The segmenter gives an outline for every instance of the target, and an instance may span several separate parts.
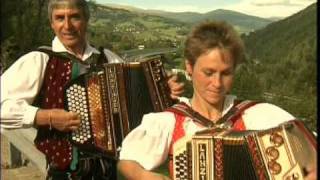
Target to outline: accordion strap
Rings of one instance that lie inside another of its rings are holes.
[[[98,48],[100,54],[92,54],[91,57],[93,57],[87,60],[89,61],[83,61],[74,55],[66,52],[56,52],[52,51],[52,47],[48,46],[41,46],[37,48],[37,52],[38,51],[48,54],[50,56],[54,56],[59,57],[64,59],[68,59],[74,62],[76,62],[82,64],[92,64],[92,68],[93,66],[94,68],[102,66],[104,63],[108,63],[109,61],[107,57],[104,52],[104,48],[102,46]]]
[[[258,103],[259,102],[247,100],[240,101],[242,100],[236,100],[232,108],[222,117],[215,123],[200,114],[192,109],[189,105],[184,102],[180,102],[166,109],[166,111],[172,112],[175,113],[192,118],[194,121],[206,127],[224,127],[229,128],[240,118],[243,111],[252,106]]]
[[[96,57],[97,60],[96,61],[92,63],[91,70],[96,71],[100,68],[102,68],[104,63],[108,63],[109,61],[107,57],[104,52],[104,48],[101,46],[100,45],[99,50],[100,53],[98,57]]]
[[[72,60],[70,61],[77,62],[82,64],[86,64],[86,63],[74,55],[66,52],[56,52],[52,51],[52,47],[48,46],[41,46],[37,48],[37,51],[45,53],[49,55],[50,56],[60,57],[60,58],[65,59]]]

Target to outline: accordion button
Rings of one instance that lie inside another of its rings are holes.
[[[293,174],[286,177],[285,180],[298,180],[300,177],[298,173],[293,173]]]
[[[279,174],[280,173],[282,169],[280,164],[275,161],[269,161],[268,163],[268,167],[271,173],[274,174]]]
[[[272,133],[274,134],[271,134],[270,138],[270,142],[274,144],[274,145],[278,147],[282,145],[284,142],[283,137],[277,133]]]
[[[275,160],[278,159],[279,155],[279,151],[274,147],[268,147],[266,150],[266,154],[268,155],[271,160]]]

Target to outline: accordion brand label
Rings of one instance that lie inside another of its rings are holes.
[[[192,152],[192,162],[188,162],[193,164],[194,169],[192,172],[192,179],[205,180],[211,179],[213,176],[213,169],[214,165],[212,159],[209,157],[213,157],[213,146],[212,142],[211,137],[200,137],[202,138],[192,139],[192,146],[188,147],[193,149],[191,150],[187,150]]]
[[[198,144],[198,155],[199,159],[198,163],[199,171],[199,175],[198,175],[200,180],[206,180],[207,178],[207,144],[203,143],[199,143],[201,144]]]

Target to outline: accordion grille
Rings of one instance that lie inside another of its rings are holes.
[[[126,84],[125,83],[126,89],[127,104],[128,112],[128,118],[130,119],[129,124],[129,128],[131,129],[138,126],[139,125],[143,115],[154,111],[154,109],[152,105],[152,100],[148,90],[148,86],[144,73],[142,69],[142,66],[135,66],[137,67],[125,68],[125,71],[126,69],[124,80],[125,78]]]
[[[254,164],[252,160],[250,151],[249,150],[244,143],[242,144],[237,143],[239,142],[233,141],[234,142],[227,140],[230,142],[224,142],[223,149],[223,179],[232,180],[242,179],[251,180],[251,179],[256,180],[256,176],[254,166],[253,167]],[[219,172],[218,168],[215,172]]]
[[[107,147],[106,134],[105,128],[106,126],[103,109],[102,103],[102,99],[100,89],[101,85],[99,81],[99,77],[97,75],[93,75],[92,77],[88,79],[88,99],[90,107],[89,109],[90,113],[90,118],[94,121],[90,121],[92,122],[92,129],[94,138],[94,142],[97,147],[101,149],[105,149]]]

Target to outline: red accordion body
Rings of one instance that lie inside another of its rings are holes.
[[[66,103],[65,106],[67,110],[79,113],[81,118],[81,127],[76,131],[71,134],[71,142],[81,149],[96,152],[101,152],[102,154],[117,159],[119,148],[123,139],[129,132],[132,129],[139,125],[142,119],[143,114],[160,111],[174,104],[168,93],[170,92],[167,82],[166,75],[161,60],[156,58],[134,63],[124,63],[104,64],[103,69],[82,75],[73,81],[66,87],[65,94]]]

